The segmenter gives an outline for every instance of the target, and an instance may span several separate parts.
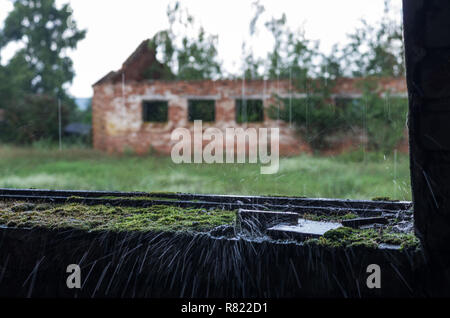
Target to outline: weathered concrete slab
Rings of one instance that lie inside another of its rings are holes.
[[[296,225],[279,225],[272,227],[267,230],[268,235],[273,238],[278,239],[289,238],[302,240],[312,238],[317,238],[323,236],[326,232],[342,227],[342,223],[326,222],[322,222],[300,219]]]
[[[285,212],[268,211],[248,210],[240,209],[238,212],[238,220],[242,228],[246,230],[253,231],[259,231],[264,232],[268,228],[277,225],[281,224],[294,225],[298,224],[299,216],[297,213]]]

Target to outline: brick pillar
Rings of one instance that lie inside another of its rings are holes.
[[[449,274],[450,254],[450,1],[434,0],[403,0],[404,16],[407,76],[410,104],[409,124],[410,138],[411,172],[416,231],[421,240],[432,263],[442,269],[441,273]]]

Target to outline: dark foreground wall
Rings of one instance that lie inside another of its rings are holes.
[[[62,231],[1,229],[0,234],[0,296],[5,297],[203,297],[370,297],[378,296],[398,297],[439,295],[444,290],[425,274],[426,269],[421,252],[382,250],[369,250],[364,248],[336,249],[302,246],[295,243],[277,243],[268,241],[254,242],[243,239],[214,238],[207,234],[184,234],[90,233],[70,230]],[[66,285],[68,264],[80,264],[82,288],[78,290],[69,290]],[[378,264],[381,269],[381,289],[369,289],[365,283],[369,275],[366,271],[369,264]]]
[[[405,40],[407,75],[410,107],[409,120],[412,188],[413,193],[416,230],[435,269],[450,280],[450,137],[450,2],[439,0],[403,0],[404,14]]]

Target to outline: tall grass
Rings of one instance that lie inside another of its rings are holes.
[[[59,151],[53,147],[44,147],[37,145],[27,148],[0,145],[0,187],[21,188],[106,190],[129,191],[211,193],[217,194],[280,195],[315,197],[327,197],[357,199],[371,199],[377,197],[388,197],[401,200],[411,200],[409,177],[409,163],[407,155],[390,156],[374,153],[363,154],[359,152],[332,157],[319,157],[306,155],[281,159],[279,173],[274,175],[260,175],[260,165],[238,164],[211,165],[203,164],[175,165],[170,158],[153,156],[109,155],[86,148],[67,148]]]

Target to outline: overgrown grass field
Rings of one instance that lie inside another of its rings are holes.
[[[175,165],[168,157],[125,155],[109,155],[86,148],[67,148],[61,151],[53,148],[37,147],[15,147],[0,145],[0,188],[28,188],[90,190],[208,193],[219,194],[273,195],[346,198],[351,199],[371,199],[379,197],[386,197],[399,200],[411,200],[409,174],[409,161],[407,155],[385,155],[377,153],[354,152],[332,157],[323,157],[306,155],[280,159],[280,171],[274,175],[260,175],[260,165],[226,164],[207,165],[189,164]]]

